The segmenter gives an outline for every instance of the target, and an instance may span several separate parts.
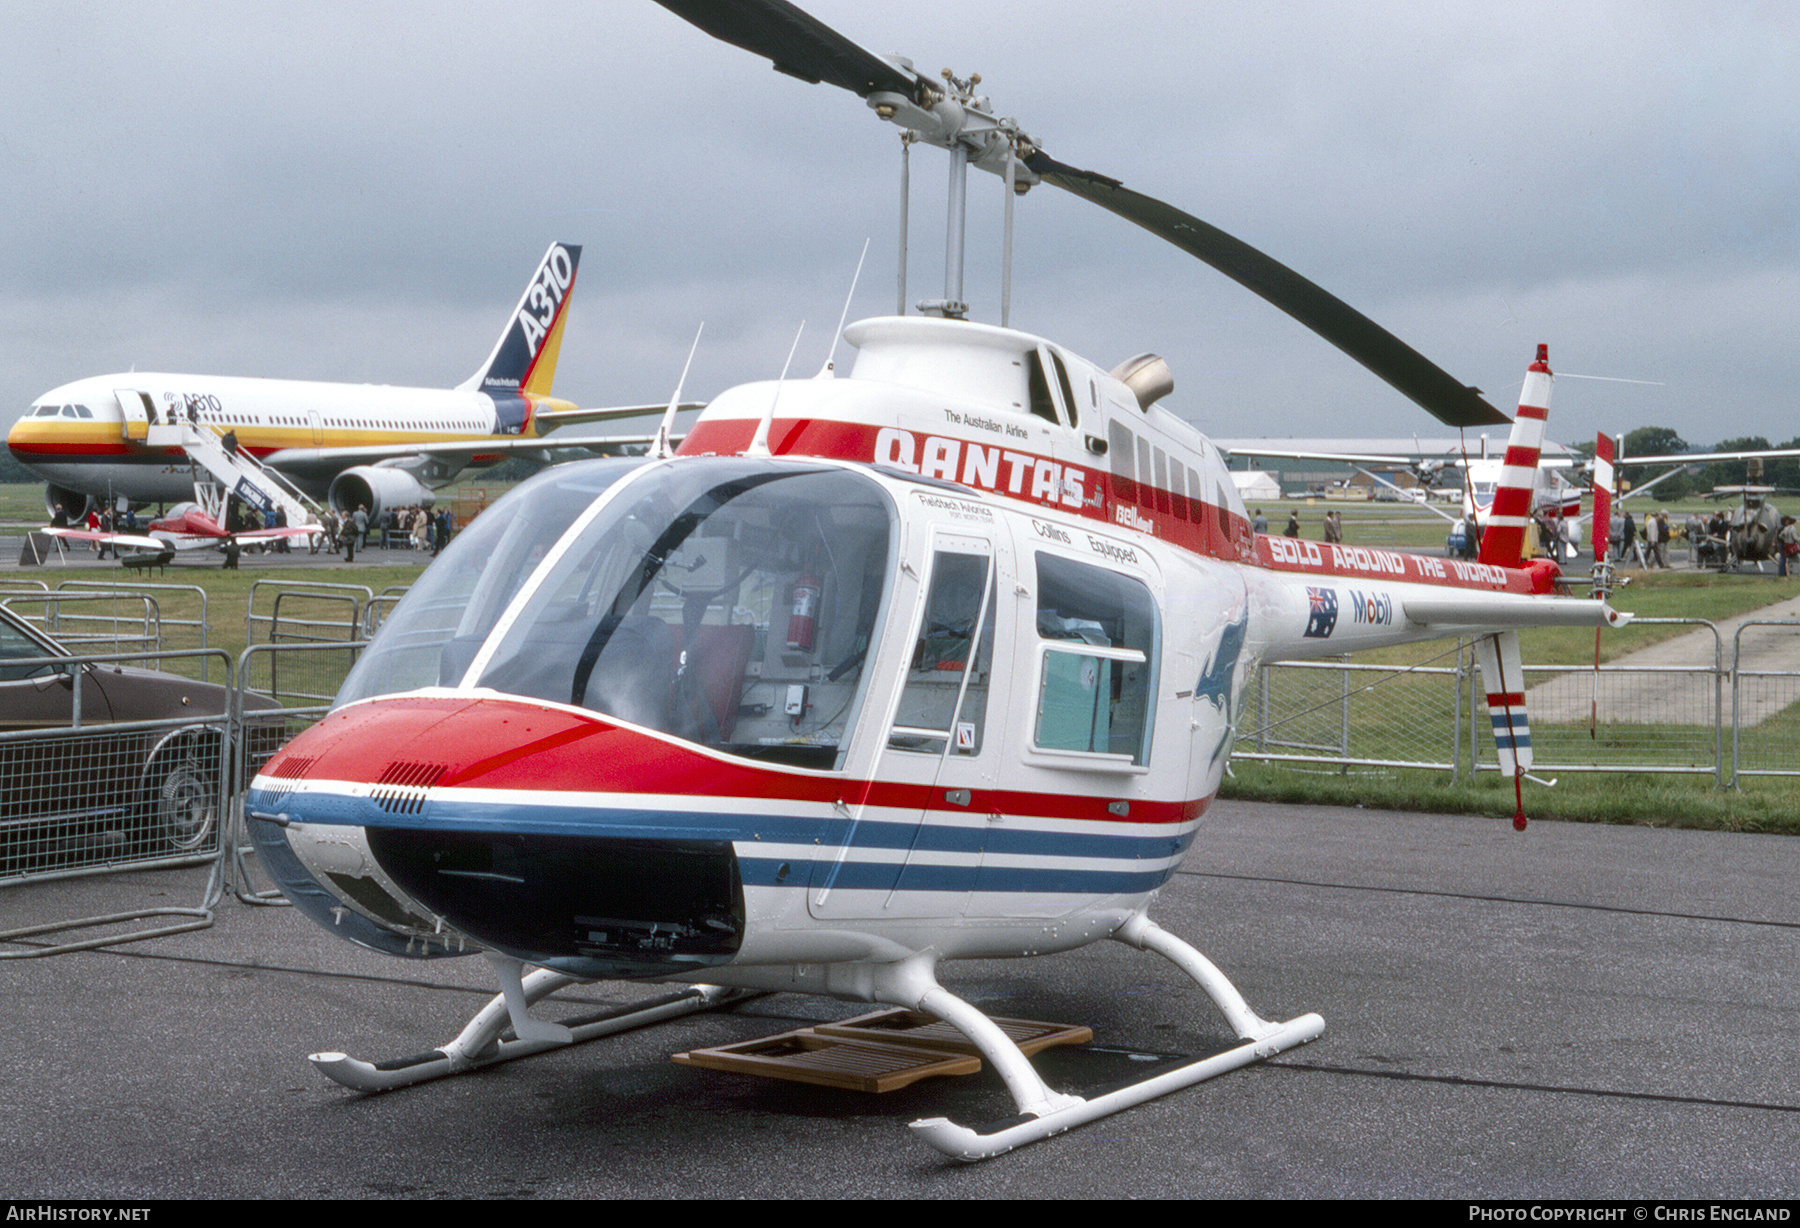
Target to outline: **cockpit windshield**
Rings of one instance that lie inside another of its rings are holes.
[[[374,644],[351,671],[337,697],[336,704],[430,687],[458,685],[495,624],[560,537],[595,500],[622,477],[643,465],[641,460],[602,460],[554,467],[520,485],[472,521],[407,594],[381,628]]]
[[[476,681],[480,687],[579,706],[730,753],[818,768],[841,766],[840,751],[863,689],[863,664],[881,619],[896,538],[894,504],[876,483],[861,474],[787,462],[718,458],[663,466],[627,484],[575,538],[498,633],[498,643]]]
[[[340,694],[339,702],[425,686],[467,683],[506,694],[571,704],[731,754],[821,769],[837,768],[864,689],[864,662],[881,624],[898,540],[895,505],[877,482],[858,472],[785,461],[699,458],[649,468],[610,489],[621,473],[569,465],[562,485],[541,486],[546,473],[482,515],[405,599]]]
[[[840,751],[863,689],[863,664],[881,619],[895,543],[893,503],[877,484],[860,474],[794,463],[718,458],[659,467],[625,486],[572,542],[498,633],[498,643],[476,681],[482,688],[576,705],[733,754],[819,768],[841,766]]]

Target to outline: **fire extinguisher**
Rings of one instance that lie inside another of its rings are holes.
[[[795,583],[793,591],[793,604],[787,636],[788,648],[809,652],[813,651],[821,593],[821,583],[808,566],[803,568]]]

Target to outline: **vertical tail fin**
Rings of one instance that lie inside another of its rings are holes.
[[[1547,360],[1547,346],[1539,344],[1536,360],[1530,365],[1503,462],[1502,477],[1496,489],[1481,546],[1479,562],[1508,567],[1521,566],[1532,518],[1540,455],[1553,380]]]
[[[1593,475],[1593,502],[1594,508],[1592,534],[1594,557],[1597,563],[1607,558],[1610,539],[1610,512],[1612,492],[1614,488],[1614,441],[1603,433],[1597,435]]]
[[[1476,642],[1477,656],[1490,715],[1496,752],[1502,774],[1510,777],[1528,770],[1532,764],[1532,749],[1524,696],[1521,652],[1516,630],[1481,636]]]
[[[489,393],[549,395],[581,251],[578,245],[553,243],[546,253],[485,364],[459,388]]]
[[[1492,734],[1501,774],[1513,778],[1518,807],[1514,820],[1515,829],[1524,831],[1526,824],[1522,803],[1522,778],[1532,765],[1533,755],[1524,692],[1521,651],[1516,630],[1479,637],[1476,642],[1477,657],[1491,720]]]

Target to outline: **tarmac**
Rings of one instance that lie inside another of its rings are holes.
[[[1505,820],[1221,802],[1151,915],[1213,957],[1266,1019],[1320,1011],[1327,1029],[1313,1044],[986,1163],[952,1164],[909,1137],[908,1120],[943,1114],[974,1125],[1012,1112],[988,1073],[871,1096],[678,1067],[668,1054],[860,1013],[864,1006],[784,994],[381,1096],[353,1094],[313,1073],[305,1055],[335,1048],[373,1059],[419,1053],[447,1040],[494,990],[482,960],[402,961],[355,949],[291,910],[225,900],[212,928],[155,940],[0,965],[10,1069],[0,1085],[0,1126],[10,1199],[580,1197],[910,1198],[1115,1197],[1650,1199],[1792,1198],[1800,1173],[1800,996],[1794,976],[1800,928],[1800,840],[1770,836],[1535,822],[1520,835]],[[1057,957],[944,965],[943,982],[992,1014],[1090,1024],[1094,1045],[1039,1059],[1054,1085],[1080,1093],[1175,1054],[1205,1054],[1230,1042],[1221,1019],[1193,986],[1156,957],[1104,943]],[[13,885],[0,891],[0,927],[201,900],[204,868]],[[571,1013],[660,991],[602,983],[572,991]]]

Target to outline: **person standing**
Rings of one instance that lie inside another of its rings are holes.
[[[1800,530],[1796,526],[1796,517],[1789,515],[1783,515],[1781,523],[1782,527],[1777,535],[1778,574],[1781,578],[1789,576],[1800,562]]]
[[[345,562],[352,563],[357,545],[362,542],[367,532],[369,522],[366,505],[359,505],[356,511],[347,517],[342,532],[346,545],[346,553]]]
[[[1289,538],[1298,538],[1300,534],[1300,526],[1297,508],[1292,511],[1283,535]]]

